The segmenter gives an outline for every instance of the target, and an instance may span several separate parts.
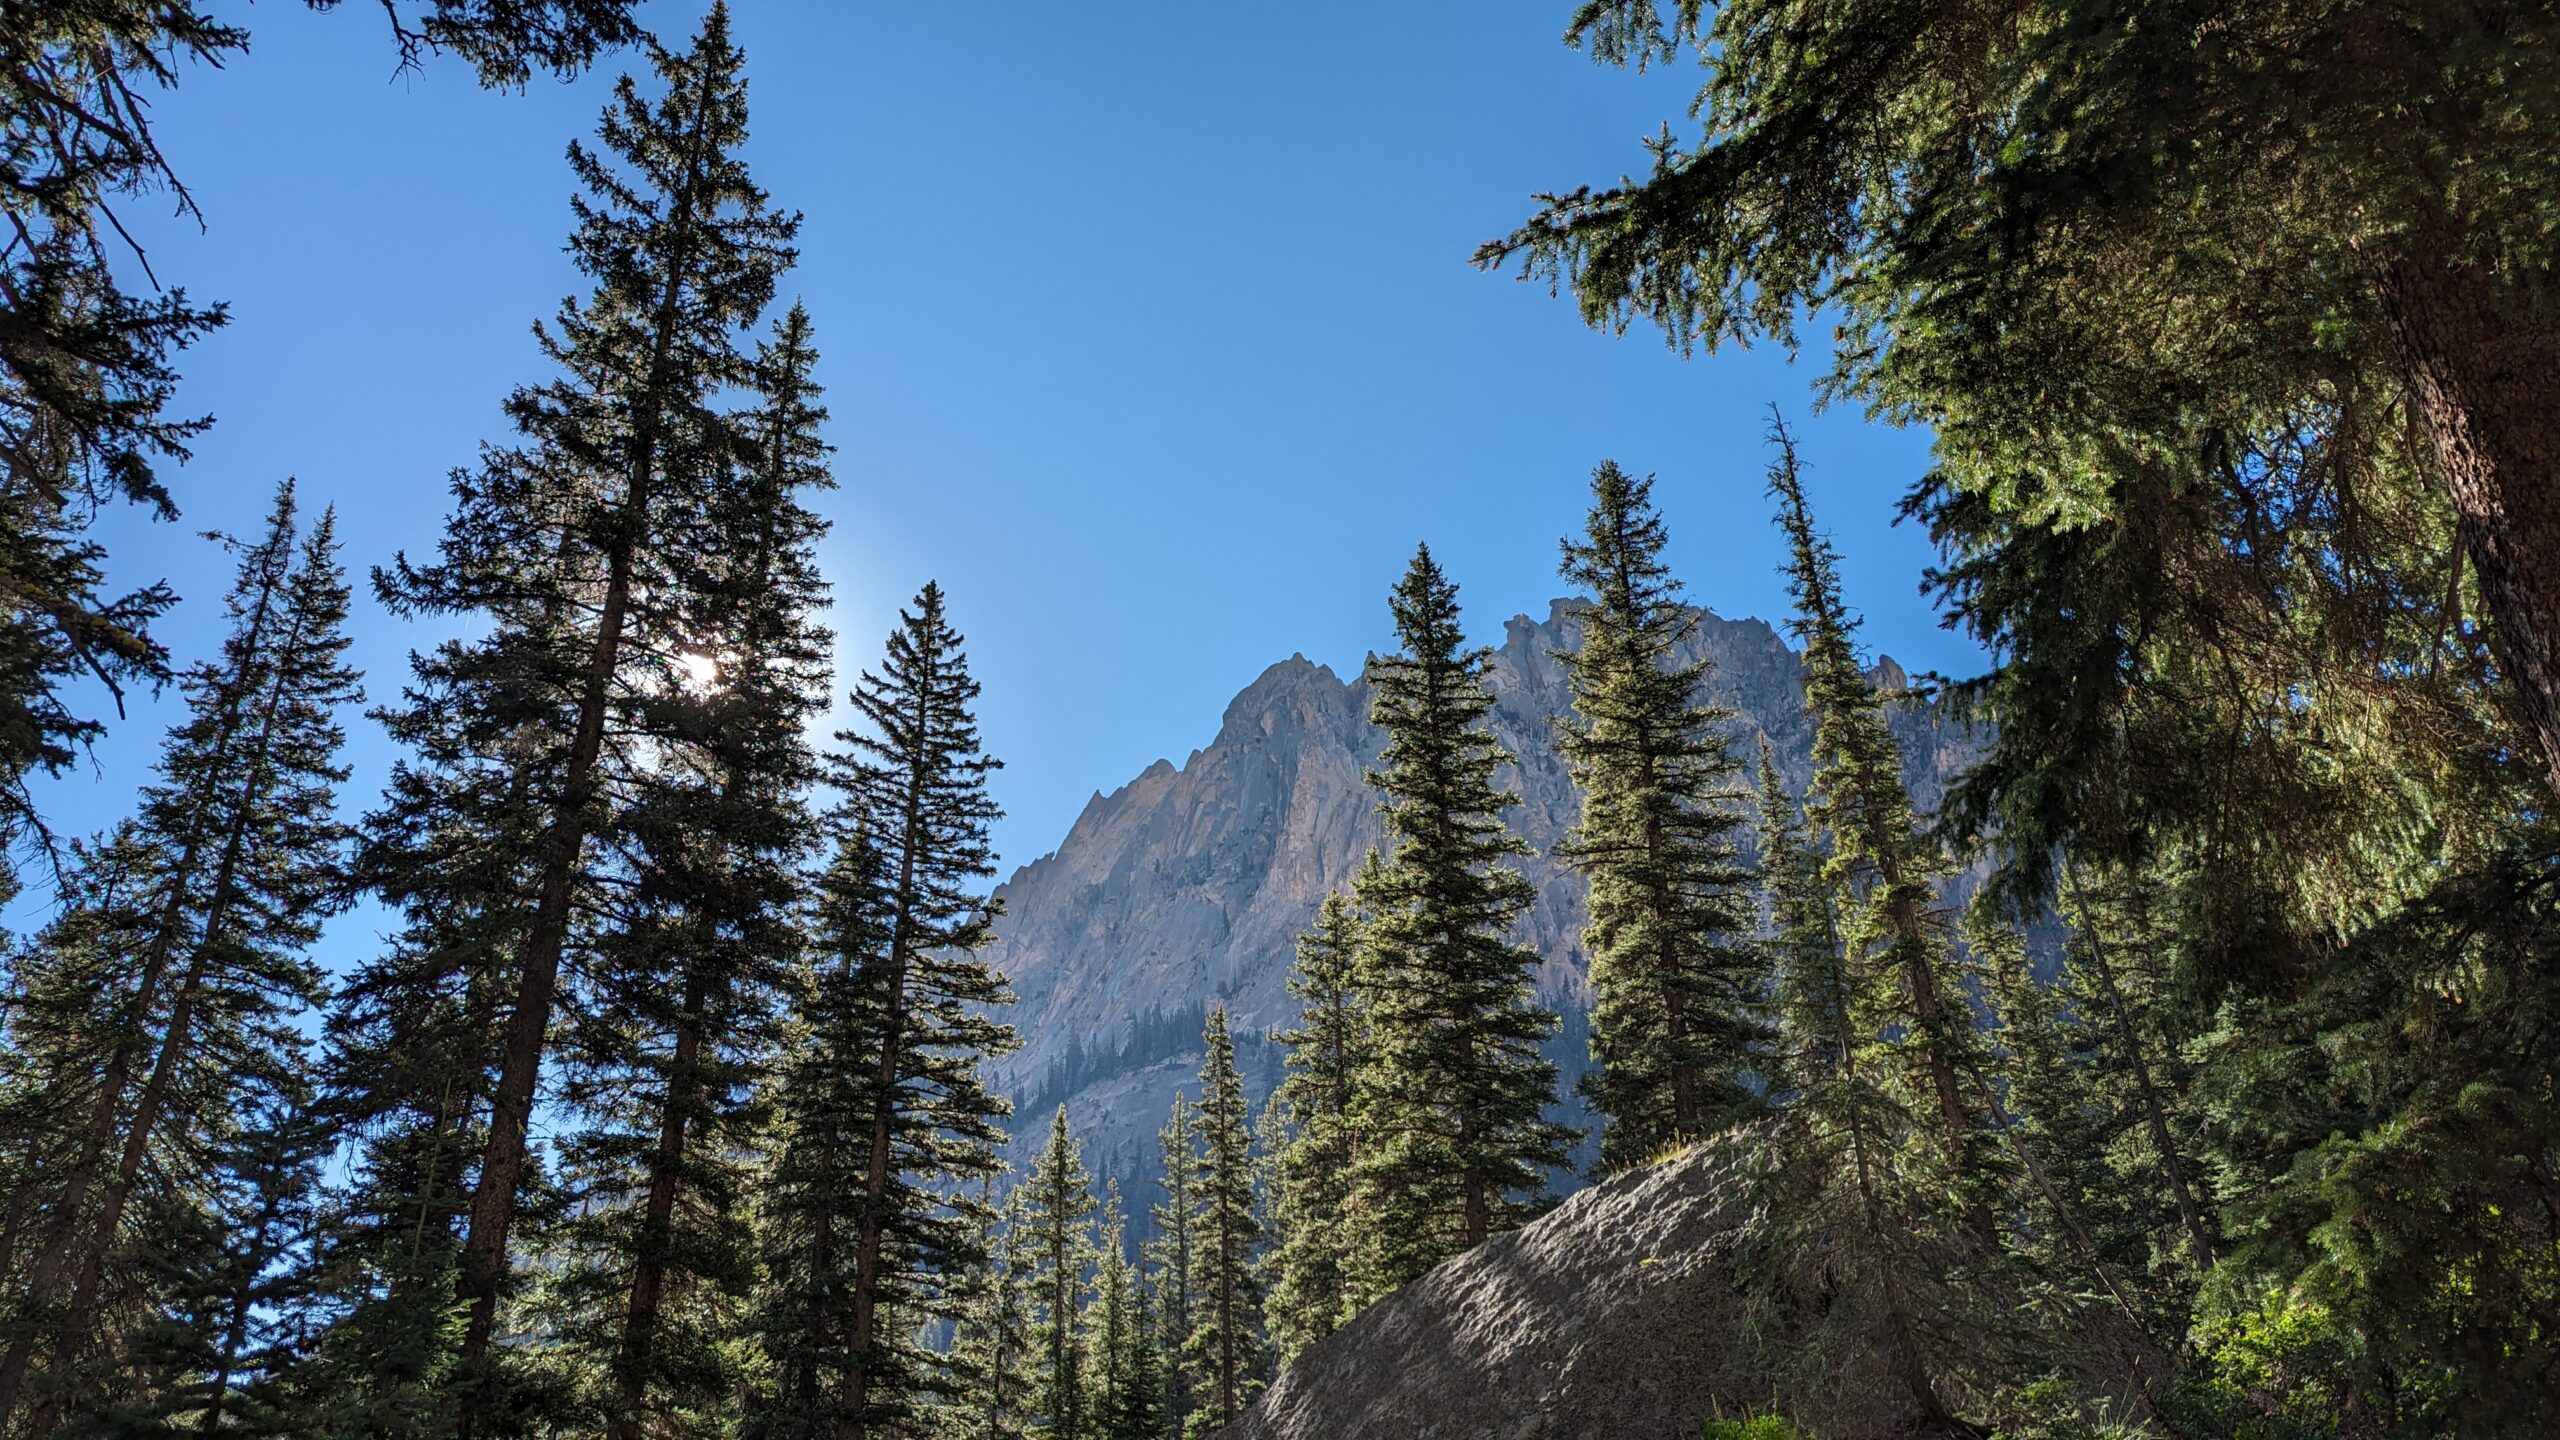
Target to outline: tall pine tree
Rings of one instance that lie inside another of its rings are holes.
[[[332,815],[344,736],[336,712],[357,695],[356,674],[344,664],[348,594],[328,513],[301,535],[291,485],[280,488],[266,533],[248,546],[227,603],[233,626],[218,658],[191,668],[184,680],[189,716],[171,734],[137,817],[91,863],[111,869],[82,885],[82,899],[17,964],[22,993],[11,1026],[77,1024],[86,1034],[75,1072],[43,1078],[66,1125],[30,1227],[37,1238],[13,1268],[7,1349],[0,1356],[0,1429],[41,1379],[26,1413],[40,1434],[96,1398],[80,1376],[100,1355],[102,1318],[119,1305],[117,1260],[146,1193],[158,1204],[220,1183],[204,1152],[234,1131],[247,1104],[300,1086],[303,1048],[292,1019],[319,1002],[324,980],[305,952],[341,900],[348,832]],[[35,1037],[30,1053],[73,1057]]]
[[[936,1363],[911,1341],[914,1324],[958,1320],[960,1279],[985,1262],[970,1187],[995,1175],[1003,1102],[985,1087],[983,1061],[1011,1050],[1014,1034],[991,1014],[1010,997],[1004,981],[975,953],[986,943],[995,909],[985,887],[993,868],[986,830],[998,813],[984,787],[997,762],[981,754],[971,706],[978,691],[937,586],[928,584],[889,641],[886,663],[852,692],[864,728],[840,736],[851,746],[838,771],[848,799],[837,821],[843,847],[817,914],[818,958],[807,1040],[785,1082],[783,1177],[769,1266],[781,1304],[768,1340],[782,1366],[785,1405],[811,1407],[811,1433],[899,1434],[943,1384]]]
[[[1532,888],[1506,861],[1527,851],[1501,818],[1518,799],[1493,785],[1494,772],[1511,760],[1481,724],[1493,701],[1484,679],[1490,652],[1465,647],[1454,587],[1423,546],[1390,599],[1402,651],[1374,663],[1372,719],[1388,735],[1383,757],[1367,778],[1378,789],[1392,848],[1383,865],[1361,875],[1355,898],[1369,919],[1361,986],[1376,1041],[1357,1094],[1361,1147],[1357,1183],[1365,1249],[1364,1292],[1373,1299],[1534,1212],[1547,1170],[1562,1164],[1569,1132],[1543,1118],[1556,1083],[1556,1067],[1538,1052],[1558,1022],[1534,1001],[1529,978],[1539,958],[1512,936]]]
[[[493,1360],[517,1217],[532,1192],[530,1124],[552,1043],[564,960],[596,955],[601,889],[637,843],[653,790],[687,787],[683,773],[658,774],[653,710],[681,656],[700,652],[684,559],[755,435],[753,421],[718,409],[724,392],[757,379],[740,334],[768,302],[797,220],[773,211],[736,156],[746,132],[742,61],[716,5],[686,51],[650,50],[663,91],[653,100],[623,79],[599,129],[605,154],[574,147],[571,162],[584,190],[569,251],[597,287],[540,333],[559,378],[518,392],[507,407],[525,443],[489,452],[478,472],[459,475],[442,550],[431,564],[398,563],[376,583],[395,613],[475,617],[475,633],[418,658],[407,701],[384,717],[409,751],[371,828],[372,878],[411,921],[400,947],[358,983],[363,1026],[349,1025],[347,1108],[396,1120],[384,1132],[401,1144],[470,1116],[469,1201],[453,1269],[465,1319],[454,1356],[471,1388],[453,1410],[462,1435],[506,1426]],[[461,1073],[421,1073],[363,1052],[444,1041]],[[367,1091],[373,1081],[421,1082],[431,1093]],[[475,916],[496,899],[503,917]]]
[[[1035,1269],[1037,1320],[1034,1335],[1039,1371],[1039,1408],[1046,1421],[1043,1433],[1059,1440],[1090,1440],[1092,1382],[1079,1325],[1089,1290],[1088,1275],[1098,1249],[1093,1232],[1094,1196],[1063,1106],[1056,1111],[1048,1139],[1024,1182],[1024,1215]]]
[[[1182,1359],[1183,1348],[1191,1332],[1194,1314],[1190,1290],[1193,1256],[1196,1250],[1195,1205],[1200,1166],[1194,1108],[1179,1089],[1159,1138],[1160,1153],[1159,1182],[1165,1197],[1150,1213],[1157,1234],[1145,1253],[1156,1280],[1158,1368],[1165,1385],[1164,1422],[1170,1433],[1181,1434],[1196,1403]]]
[[[1026,1222],[1025,1190],[1018,1185],[1006,1200],[998,1226],[990,1203],[981,1198],[976,1242],[986,1261],[961,1279],[962,1315],[956,1326],[950,1361],[955,1387],[945,1411],[951,1440],[1023,1440],[1034,1432],[1039,1385],[1035,1336],[1037,1266],[1032,1229]]]
[[[1609,1121],[1600,1138],[1603,1166],[1628,1166],[1748,1113],[1757,1100],[1749,1081],[1767,1039],[1759,948],[1751,942],[1751,877],[1740,856],[1739,761],[1728,752],[1733,713],[1701,698],[1709,661],[1680,655],[1698,622],[1661,558],[1667,535],[1651,499],[1652,480],[1632,478],[1611,462],[1592,472],[1593,503],[1582,539],[1564,540],[1562,573],[1590,598],[1577,613],[1581,645],[1567,656],[1574,714],[1560,721],[1560,745],[1582,801],[1580,820],[1560,851],[1590,882],[1585,940],[1593,997],[1591,1048],[1597,1067],[1583,1082],[1584,1091]]]
[[[1353,1227],[1346,1222],[1359,1153],[1352,1096],[1368,1054],[1367,1020],[1357,991],[1360,923],[1341,892],[1328,893],[1311,928],[1300,938],[1289,988],[1303,1005],[1298,1026],[1275,1037],[1287,1048],[1288,1073],[1275,1094],[1289,1132],[1279,1140],[1271,1205],[1276,1244],[1267,1261],[1267,1320],[1280,1365],[1285,1366],[1309,1345],[1331,1333],[1349,1318],[1354,1270]]]
[[[826,703],[829,635],[813,619],[825,596],[813,553],[826,525],[806,507],[807,493],[828,487],[808,316],[796,305],[777,326],[751,374],[759,403],[732,427],[747,444],[699,512],[671,518],[669,555],[689,648],[647,656],[636,668],[649,679],[633,719],[655,749],[651,785],[635,793],[626,815],[632,884],[606,905],[583,1000],[564,1033],[562,1176],[577,1214],[553,1241],[547,1321],[596,1370],[591,1405],[614,1440],[706,1423],[743,1383],[733,1336],[755,1279],[747,1202],[752,1151],[765,1129],[762,1083],[775,1039],[778,1003],[799,947],[798,870],[817,836],[805,797],[817,765],[804,731]]]
[[[1768,475],[1790,556],[1786,569],[1797,612],[1790,626],[1804,646],[1806,708],[1815,722],[1814,777],[1806,808],[1809,820],[1828,838],[1825,869],[1842,900],[1841,926],[1852,969],[1877,977],[1877,985],[1861,987],[1880,1007],[1864,1028],[1883,1033],[1910,1090],[1932,1113],[1950,1176],[1963,1181],[1983,1170],[1978,1105],[1964,1094],[1968,1076],[1979,1071],[1980,1052],[1969,1007],[1949,976],[1947,935],[1933,883],[1947,868],[1918,826],[1903,774],[1901,753],[1885,722],[1883,699],[1856,659],[1855,625],[1841,598],[1836,554],[1815,526],[1805,499],[1793,437],[1774,419],[1769,437],[1777,452]]]
[[[1203,1096],[1197,1116],[1202,1155],[1194,1197],[1193,1266],[1189,1292],[1194,1320],[1182,1354],[1198,1406],[1185,1423],[1185,1435],[1205,1435],[1233,1423],[1255,1392],[1262,1335],[1257,1258],[1261,1237],[1254,1182],[1255,1156],[1244,1094],[1224,1006],[1210,1009],[1204,1034]]]

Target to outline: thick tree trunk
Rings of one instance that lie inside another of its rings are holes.
[[[2518,720],[2555,797],[2560,797],[2560,337],[2544,308],[2502,286],[2476,264],[2460,259],[2453,225],[2439,218],[2420,224],[2402,252],[2374,260],[2373,271],[2411,401],[2424,417],[2492,625],[2493,653],[2513,686]]]
[[[609,577],[564,778],[564,800],[550,836],[512,1013],[509,1018],[481,1168],[473,1195],[458,1287],[468,1315],[460,1359],[466,1374],[483,1366],[494,1334],[497,1306],[507,1264],[508,1239],[527,1154],[530,1120],[548,1033],[579,864],[592,824],[589,816],[612,679],[620,664],[621,638],[630,602],[632,557],[646,499],[645,487],[634,487],[609,565]],[[466,1401],[457,1430],[463,1440],[475,1433],[471,1404]]]

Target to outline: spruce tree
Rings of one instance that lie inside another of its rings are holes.
[[[817,836],[804,796],[817,770],[804,729],[825,705],[829,637],[813,618],[825,595],[813,552],[825,528],[804,497],[828,486],[807,314],[795,306],[778,325],[752,373],[759,404],[737,424],[752,447],[696,514],[673,518],[670,573],[680,588],[689,650],[649,657],[655,673],[633,720],[656,747],[653,781],[627,807],[632,885],[608,910],[585,979],[585,1001],[564,1031],[562,1178],[577,1215],[554,1240],[547,1326],[597,1372],[592,1404],[609,1436],[625,1440],[717,1411],[742,1383],[733,1339],[755,1277],[748,1224],[752,1150],[767,1128],[761,1088],[797,946],[798,869]]]
[[[1034,1324],[1037,1312],[1037,1256],[1025,1206],[1026,1191],[1018,1185],[1006,1199],[999,1226],[992,1206],[983,1200],[978,1207],[977,1244],[986,1261],[959,1281],[964,1309],[955,1331],[951,1365],[956,1387],[946,1411],[951,1440],[1023,1440],[1033,1434],[1040,1389]]]
[[[1952,1407],[1961,1382],[1980,1378],[1992,1343],[2014,1327],[2013,1277],[1998,1269],[1997,1208],[2006,1174],[1988,1148],[1980,1107],[1988,1073],[1964,995],[1953,986],[1934,884],[1942,868],[1918,832],[1880,698],[1854,658],[1854,628],[1840,602],[1835,559],[1805,509],[1791,438],[1775,425],[1771,485],[1786,536],[1816,753],[1806,835],[1764,749],[1762,768],[1762,861],[1776,934],[1778,1074],[1789,1095],[1775,1125],[1744,1140],[1765,1148],[1759,1225],[1747,1251],[1757,1297],[1812,1312],[1818,1320],[1774,1360],[1811,1379],[1883,1324],[1890,1359],[1917,1411],[1936,1426],[1961,1429]]]
[[[1005,981],[980,958],[996,910],[985,886],[993,867],[986,829],[998,814],[984,787],[997,762],[980,753],[971,704],[978,691],[937,586],[928,583],[891,637],[881,672],[865,674],[851,696],[864,728],[839,735],[850,748],[837,767],[847,800],[836,820],[842,850],[817,914],[818,967],[805,1042],[783,1091],[786,1188],[769,1267],[782,1297],[768,1341],[787,1349],[785,1395],[824,1408],[850,1433],[897,1433],[943,1385],[934,1365],[891,1320],[910,1325],[957,1320],[956,1280],[982,1264],[968,1188],[997,1174],[1004,1102],[986,1087],[982,1064],[1013,1049],[1013,1032],[991,1016],[1010,996]]]
[[[215,1184],[207,1196],[154,1195],[142,1268],[161,1296],[126,1341],[124,1394],[89,1407],[67,1430],[100,1440],[192,1433],[233,1436],[284,1436],[313,1433],[301,1368],[310,1239],[323,1166],[335,1142],[299,1088],[260,1098],[243,1111],[240,1126],[215,1144]]]
[[[95,901],[67,913],[17,966],[24,993],[10,1024],[63,1026],[74,1013],[87,1037],[75,1071],[38,1082],[61,1089],[57,1113],[70,1124],[45,1190],[42,1229],[11,1277],[10,1334],[0,1361],[0,1428],[43,1379],[27,1410],[30,1427],[42,1434],[91,1401],[80,1372],[100,1359],[101,1318],[120,1305],[114,1259],[146,1191],[200,1194],[216,1181],[202,1150],[231,1132],[251,1099],[302,1084],[303,1046],[291,1020],[318,1002],[325,981],[305,952],[342,899],[347,830],[332,815],[344,736],[336,711],[357,696],[357,676],[344,662],[348,593],[328,512],[300,535],[291,485],[280,488],[265,534],[248,546],[226,604],[233,624],[219,657],[191,668],[183,681],[189,715],[172,733],[134,821],[91,862],[108,868],[74,892]],[[34,1054],[70,1055],[32,1035]]]
[[[1844,901],[1840,924],[1852,969],[1881,977],[1875,987],[1852,983],[1859,993],[1875,996],[1877,1013],[1861,1017],[1861,1029],[1885,1033],[1909,1088],[1933,1113],[1949,1174],[1961,1182],[1981,1172],[1979,1106],[1964,1094],[1968,1076],[1981,1067],[1972,1014],[1949,976],[1947,939],[1933,884],[1947,868],[1918,826],[1903,775],[1900,751],[1885,723],[1883,701],[1856,658],[1855,625],[1841,601],[1836,554],[1816,528],[1805,500],[1793,437],[1773,418],[1769,439],[1777,452],[1768,475],[1790,554],[1786,570],[1797,610],[1790,627],[1804,645],[1805,704],[1815,723],[1814,776],[1806,807],[1809,819],[1828,839],[1824,868]]]
[[[652,793],[686,784],[653,768],[657,699],[700,640],[685,566],[740,453],[754,453],[754,421],[716,408],[729,389],[757,380],[740,334],[768,302],[797,220],[773,211],[736,156],[746,132],[742,61],[717,5],[685,52],[650,47],[662,91],[653,101],[622,80],[599,128],[604,154],[575,146],[571,163],[584,190],[569,252],[596,287],[539,334],[559,378],[516,392],[507,408],[524,440],[455,479],[455,507],[432,563],[398,562],[376,582],[395,614],[472,617],[472,633],[416,658],[409,695],[384,718],[409,751],[370,830],[371,879],[411,920],[401,948],[359,990],[380,1032],[359,1037],[365,1046],[416,1046],[404,1022],[449,1023],[431,996],[464,996],[455,1052],[486,1074],[383,1076],[426,1082],[435,1095],[359,1092],[376,1062],[351,1054],[347,1107],[386,1116],[435,1115],[449,1091],[474,1092],[470,1198],[455,1271],[465,1321],[455,1353],[468,1393],[454,1396],[459,1433],[506,1427],[493,1359],[517,1216],[535,1190],[530,1125],[552,1041],[565,958],[583,972],[597,951],[605,889],[648,825]],[[504,883],[476,893],[530,897],[493,926],[474,927],[449,886],[472,874]],[[493,837],[524,874],[482,849]]]
[[[1177,1090],[1166,1125],[1160,1130],[1160,1184],[1165,1198],[1151,1212],[1157,1236],[1146,1252],[1156,1278],[1157,1367],[1165,1383],[1164,1424],[1170,1433],[1180,1434],[1196,1404],[1181,1357],[1195,1318],[1190,1286],[1195,1245],[1195,1201],[1200,1165],[1194,1110],[1183,1092]]]
[[[1151,1285],[1142,1265],[1132,1265],[1129,1271],[1130,1321],[1121,1358],[1116,1406],[1105,1418],[1105,1433],[1109,1440],[1160,1440],[1169,1432],[1165,1414],[1165,1367],[1155,1297],[1156,1285]]]
[[[1130,1413],[1139,1400],[1136,1356],[1145,1350],[1136,1277],[1127,1252],[1124,1214],[1117,1180],[1106,1182],[1100,1229],[1100,1254],[1094,1277],[1093,1295],[1084,1320],[1084,1348],[1093,1361],[1092,1432],[1099,1440],[1119,1440],[1131,1431]]]
[[[1914,1120],[1883,1076],[1881,1037],[1873,1027],[1872,981],[1853,963],[1839,924],[1840,896],[1819,839],[1809,834],[1763,740],[1758,776],[1759,856],[1774,981],[1775,1077],[1782,1099],[1767,1124],[1743,1133],[1740,1144],[1766,1149],[1758,1164],[1757,1221],[1739,1254],[1747,1304],[1816,1317],[1772,1362],[1810,1382],[1882,1326],[1890,1364],[1920,1414],[1952,1429],[1940,1328],[1950,1270],[1971,1254],[1947,1241],[1948,1224],[1910,1174]]]
[[[1223,1005],[1209,1010],[1200,1083],[1204,1094],[1196,1116],[1202,1156],[1194,1190],[1193,1267],[1188,1288],[1194,1319],[1182,1353],[1198,1408],[1185,1420],[1185,1435],[1204,1435],[1233,1423],[1254,1394],[1256,1365],[1262,1339],[1257,1254],[1261,1239],[1254,1184],[1254,1151],[1243,1088]]]
[[[1423,546],[1390,599],[1402,651],[1374,663],[1372,719],[1388,735],[1383,757],[1367,778],[1378,791],[1392,848],[1383,865],[1361,877],[1355,898],[1369,920],[1361,986],[1376,1042],[1357,1099],[1362,1144],[1356,1181],[1365,1242],[1364,1294],[1372,1299],[1534,1213],[1547,1171],[1561,1164],[1570,1132],[1544,1119],[1557,1071],[1538,1051],[1558,1022],[1533,1000],[1529,979],[1539,957],[1511,937],[1532,887],[1506,860],[1527,851],[1501,818],[1518,799],[1493,785],[1494,773],[1510,760],[1481,724],[1493,701],[1485,680],[1489,651],[1465,648],[1454,587]]]
[[[1748,1113],[1757,1102],[1749,1081],[1766,1041],[1759,948],[1750,942],[1750,874],[1740,858],[1739,761],[1728,752],[1733,713],[1701,698],[1709,661],[1680,657],[1698,622],[1661,559],[1667,535],[1651,499],[1651,484],[1605,462],[1592,473],[1593,504],[1582,539],[1564,541],[1562,573],[1590,598],[1578,612],[1580,646],[1566,655],[1574,713],[1559,723],[1561,748],[1582,801],[1580,820],[1560,851],[1589,881],[1585,946],[1593,995],[1591,1050],[1598,1068],[1581,1082],[1595,1109],[1608,1116],[1599,1157],[1604,1168],[1635,1164]]]
[[[1090,1440],[1092,1378],[1078,1326],[1089,1290],[1088,1275],[1097,1251],[1092,1222],[1096,1203],[1063,1105],[1055,1113],[1049,1137],[1025,1182],[1023,1225],[1027,1227],[1035,1269],[1037,1321],[1034,1332],[1039,1381],[1039,1409],[1045,1420],[1044,1434],[1060,1440]]]
[[[1265,1130],[1265,1143],[1279,1139],[1271,1207],[1275,1244],[1267,1260],[1267,1320],[1280,1364],[1284,1367],[1309,1345],[1338,1329],[1350,1316],[1354,1269],[1353,1227],[1346,1222],[1359,1155],[1352,1096],[1368,1054],[1367,1023],[1357,987],[1360,925],[1341,892],[1328,893],[1311,928],[1300,938],[1289,988],[1303,1005],[1298,1025],[1275,1036],[1287,1049],[1288,1074],[1274,1094],[1287,1128],[1280,1138]]]

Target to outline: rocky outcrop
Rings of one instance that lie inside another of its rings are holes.
[[[1214,740],[1179,766],[1161,760],[1118,791],[1096,795],[1054,852],[1020,869],[1000,890],[1006,908],[990,958],[1012,977],[1019,1000],[1011,1016],[1026,1042],[996,1078],[1017,1098],[1025,1131],[1044,1131],[1050,1106],[1066,1101],[1094,1168],[1134,1184],[1153,1173],[1152,1140],[1176,1088],[1191,1084],[1199,1062],[1188,1018],[1206,1004],[1225,1004],[1239,1033],[1255,1037],[1294,1018],[1285,983],[1297,939],[1325,892],[1344,883],[1382,831],[1363,773],[1383,744],[1367,721],[1370,687],[1296,655],[1266,671],[1230,703]],[[1500,779],[1524,799],[1510,818],[1537,853],[1521,864],[1538,895],[1524,934],[1544,958],[1539,987],[1571,1020],[1585,1003],[1582,885],[1550,855],[1575,818],[1575,798],[1553,741],[1552,719],[1570,707],[1559,651],[1579,643],[1574,606],[1558,600],[1542,620],[1513,617],[1492,660],[1493,732],[1521,761]],[[1692,646],[1713,663],[1707,693],[1735,712],[1739,752],[1748,757],[1765,734],[1798,788],[1809,775],[1810,728],[1802,714],[1800,661],[1770,624],[1701,614]],[[1969,750],[1960,733],[1912,709],[1895,718],[1918,797],[1929,804]],[[1256,1099],[1278,1075],[1276,1052],[1246,1042],[1243,1056]],[[1569,1033],[1555,1049],[1567,1069],[1579,1061],[1579,1036]],[[1901,669],[1881,660],[1878,681],[1900,689]]]
[[[1820,1423],[1820,1434],[1889,1436],[1908,1433],[1918,1411],[1886,1365],[1884,1336],[1844,1347],[1841,1363],[1813,1381],[1762,1365],[1770,1336],[1747,1334],[1730,1259],[1745,1209],[1745,1181],[1703,1146],[1680,1158],[1592,1185],[1540,1220],[1447,1261],[1303,1354],[1220,1440],[1692,1440],[1706,1418],[1776,1411]]]

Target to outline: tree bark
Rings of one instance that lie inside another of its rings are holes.
[[[2560,340],[2545,308],[2460,256],[2455,227],[2439,213],[2424,217],[2398,252],[2370,260],[2382,308],[2412,402],[2424,418],[2490,620],[2493,653],[2514,688],[2517,721],[2538,754],[2545,784],[2560,798]]]
[[[608,1429],[612,1440],[639,1440],[643,1433],[642,1416],[663,1297],[666,1248],[671,1238],[686,1142],[686,1118],[694,1102],[694,1071],[703,1041],[703,1019],[706,1002],[699,974],[688,974],[644,1210],[641,1236],[628,1303],[619,1364],[621,1409]]]

